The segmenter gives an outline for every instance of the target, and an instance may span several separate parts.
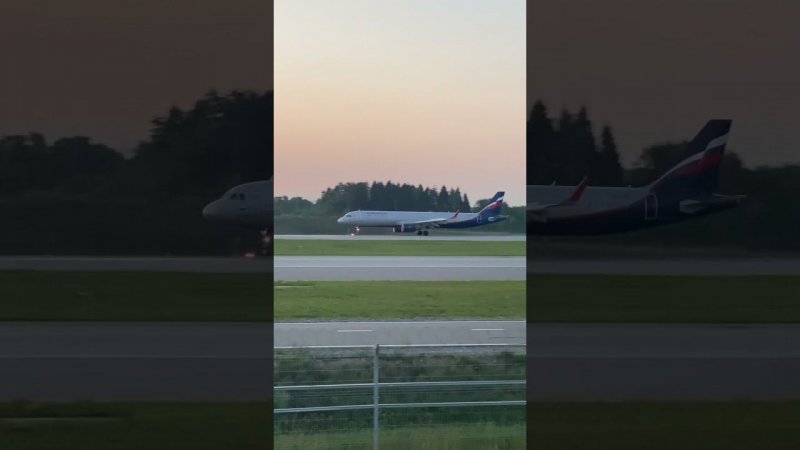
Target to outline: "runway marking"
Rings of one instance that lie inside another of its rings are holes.
[[[474,328],[476,329],[471,329],[471,331],[504,331],[504,329],[500,328]]]
[[[353,332],[371,332],[374,330],[360,329],[355,329],[351,330],[338,330],[336,331],[342,333]]]
[[[355,321],[347,322],[333,321],[311,322],[275,322],[276,325],[329,325],[337,323],[342,324],[375,324],[384,325],[407,324],[427,325],[436,324],[475,324],[492,323],[525,324],[526,320],[468,320],[464,321],[460,320],[431,320],[409,321],[396,321],[388,320],[386,321]]]

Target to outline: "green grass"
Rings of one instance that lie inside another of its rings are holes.
[[[630,450],[634,449],[661,450],[744,450],[756,449],[787,450],[800,448],[800,429],[797,425],[797,419],[800,415],[800,401],[787,402],[694,402],[552,403],[529,403],[527,407],[529,448],[540,450],[584,449],[599,450]]]
[[[167,450],[272,449],[271,405],[267,403],[216,404],[188,403],[0,403],[0,447],[4,450],[47,450],[51,449],[80,450]],[[35,422],[18,419],[31,417],[47,418],[60,417],[74,420]]]
[[[441,241],[411,238],[407,241],[397,240],[383,241],[361,240],[275,240],[275,256],[434,256],[526,256],[526,245],[524,241],[515,242],[457,241]]]
[[[800,276],[695,277],[663,276],[632,276],[536,275],[527,279],[527,321],[532,322],[620,322],[624,323],[651,322],[681,323],[800,323]]]
[[[525,437],[526,430],[525,423],[514,425],[475,424],[420,427],[403,427],[380,431],[380,450],[509,450],[526,448]],[[361,431],[330,433],[302,434],[279,434],[275,436],[275,449],[288,450],[309,450],[338,448],[352,450],[372,450],[372,436],[371,429]]]
[[[269,321],[271,317],[273,289],[270,276],[258,274],[209,274],[187,273],[121,272],[66,272],[2,271],[0,275],[0,320],[65,320],[97,321],[108,320],[131,321]]]
[[[420,282],[398,281],[367,281],[360,282],[276,282],[274,315],[276,320],[321,319],[396,319],[430,318],[504,318],[525,319],[525,281]]]
[[[274,314],[276,320],[340,319],[487,318],[521,319],[527,316],[530,322],[583,322],[748,323],[800,323],[800,276],[686,277],[574,275],[534,275],[526,281],[424,282],[393,281],[341,282],[277,282],[274,291]],[[67,272],[1,271],[0,276],[0,320],[163,321],[270,321],[273,311],[273,286],[267,274],[213,274],[136,272]]]

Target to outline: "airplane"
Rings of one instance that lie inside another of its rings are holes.
[[[356,226],[356,234],[361,227],[390,227],[395,232],[414,232],[418,235],[428,236],[430,230],[434,228],[451,229],[468,228],[495,223],[506,220],[507,216],[500,215],[503,203],[504,191],[496,193],[487,206],[477,213],[443,212],[393,211],[350,211],[336,221],[339,223]]]
[[[219,198],[206,205],[202,211],[203,217],[210,223],[240,228],[260,230],[263,244],[267,246],[271,243],[270,229],[272,225],[274,209],[273,204],[273,178],[269,180],[256,181],[238,185],[230,189]]]
[[[586,177],[577,186],[527,185],[527,233],[531,235],[596,235],[627,231],[682,221],[733,208],[741,203],[745,196],[728,196],[717,194],[720,168],[732,120],[710,120],[689,144],[681,161],[652,183],[643,187],[589,187]]]

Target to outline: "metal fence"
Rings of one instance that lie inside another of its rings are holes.
[[[360,449],[525,448],[525,345],[486,344],[481,345],[391,345],[338,347],[280,347],[275,349],[275,407],[274,411],[275,449]]]

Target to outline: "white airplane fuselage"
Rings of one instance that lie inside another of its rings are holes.
[[[452,217],[457,214],[454,212],[429,212],[407,211],[354,211],[346,214],[336,222],[361,227],[392,227],[410,223],[429,221],[444,217]],[[457,217],[446,223],[453,224],[474,219],[479,215],[476,213],[459,213]]]

